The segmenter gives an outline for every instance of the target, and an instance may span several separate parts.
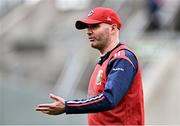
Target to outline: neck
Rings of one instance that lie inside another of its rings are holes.
[[[100,51],[101,56],[105,55],[106,53],[110,51],[114,48],[119,44],[119,40],[115,40],[117,41],[111,41],[106,49]]]
[[[101,55],[104,55],[111,50],[117,46],[119,42],[119,31],[117,31],[113,34],[112,32],[110,39],[109,37],[109,41],[107,41],[107,43],[105,47],[101,50],[99,50]]]

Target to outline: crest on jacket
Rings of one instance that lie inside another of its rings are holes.
[[[101,85],[101,83],[103,75],[103,70],[99,70],[96,78],[96,85]]]

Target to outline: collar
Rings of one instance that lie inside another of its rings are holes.
[[[99,58],[98,64],[102,65],[105,60],[107,60],[112,51],[119,47],[119,46],[123,44],[119,43],[115,46],[117,47],[115,47],[104,55]]]

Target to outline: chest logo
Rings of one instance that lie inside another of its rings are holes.
[[[96,78],[96,85],[101,85],[101,83],[103,75],[103,70],[99,70]]]

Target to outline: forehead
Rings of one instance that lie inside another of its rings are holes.
[[[105,26],[108,27],[106,26],[110,27],[112,25],[105,23],[100,23],[100,26]]]

